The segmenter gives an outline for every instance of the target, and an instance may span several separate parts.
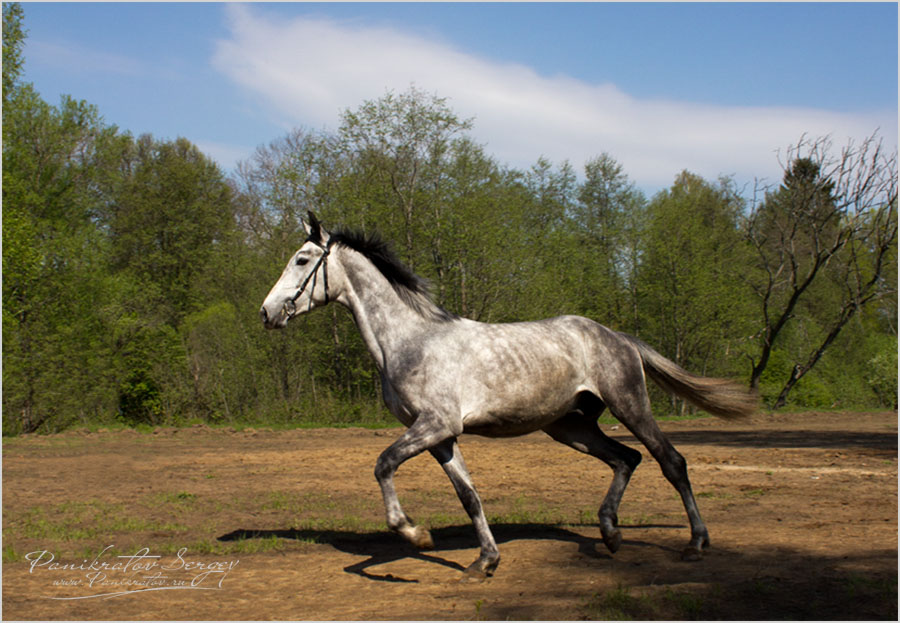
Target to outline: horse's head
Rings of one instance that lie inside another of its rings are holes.
[[[280,277],[265,299],[260,310],[260,316],[266,328],[283,328],[291,318],[329,302],[328,265],[328,257],[331,251],[331,235],[323,229],[313,213],[309,212],[309,221],[302,222],[309,237],[289,260]]]

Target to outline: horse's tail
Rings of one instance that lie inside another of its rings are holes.
[[[642,360],[645,373],[664,390],[685,399],[700,409],[724,418],[738,418],[747,416],[755,412],[758,406],[758,399],[755,393],[736,383],[723,379],[703,377],[692,374],[660,354],[644,342],[630,335],[622,334],[638,351]]]

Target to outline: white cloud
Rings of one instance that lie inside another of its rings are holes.
[[[611,84],[591,84],[562,75],[547,77],[523,65],[500,63],[468,54],[445,42],[384,27],[345,23],[321,18],[302,17],[285,20],[242,5],[228,5],[231,38],[218,41],[212,64],[237,84],[257,94],[284,126],[336,127],[340,112],[381,96],[388,90],[403,92],[411,85],[447,98],[452,109],[463,118],[475,117],[474,135],[499,161],[525,169],[543,155],[558,163],[567,158],[577,169],[590,157],[606,152],[621,162],[630,178],[644,188],[668,186],[683,168],[710,178],[734,174],[740,182],[750,182],[754,177],[781,178],[774,152],[796,142],[805,133],[813,137],[831,135],[838,146],[850,137],[860,140],[880,127],[882,135],[893,141],[897,131],[896,110],[881,114],[851,114],[818,109],[762,107],[731,107],[634,98]]]

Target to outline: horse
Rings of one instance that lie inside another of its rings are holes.
[[[489,324],[460,317],[438,306],[431,297],[428,282],[411,271],[379,236],[348,229],[326,230],[311,211],[303,222],[308,238],[292,256],[258,312],[266,329],[283,329],[291,319],[334,301],[349,309],[380,374],[383,399],[390,412],[408,428],[378,456],[374,472],[383,497],[388,527],[422,550],[434,547],[429,531],[413,522],[400,505],[392,477],[404,461],[427,450],[441,464],[474,526],[480,546],[480,555],[463,573],[478,579],[493,575],[501,557],[457,442],[462,433],[508,438],[542,430],[554,440],[604,461],[613,471],[612,481],[598,511],[599,529],[606,548],[614,554],[623,542],[616,513],[631,475],[642,459],[641,453],[605,435],[598,426],[598,417],[606,407],[648,449],[680,496],[690,522],[691,539],[681,555],[684,560],[699,560],[709,543],[708,530],[702,520],[688,478],[686,461],[661,431],[653,417],[646,387],[646,375],[667,391],[714,415],[726,418],[745,417],[756,410],[756,396],[734,382],[691,374],[637,338],[608,328],[588,318],[570,315],[536,321]]]

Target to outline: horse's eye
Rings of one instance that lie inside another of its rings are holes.
[[[302,266],[306,265],[309,261],[308,258],[302,257],[302,256],[297,258],[296,263],[298,266]]]

